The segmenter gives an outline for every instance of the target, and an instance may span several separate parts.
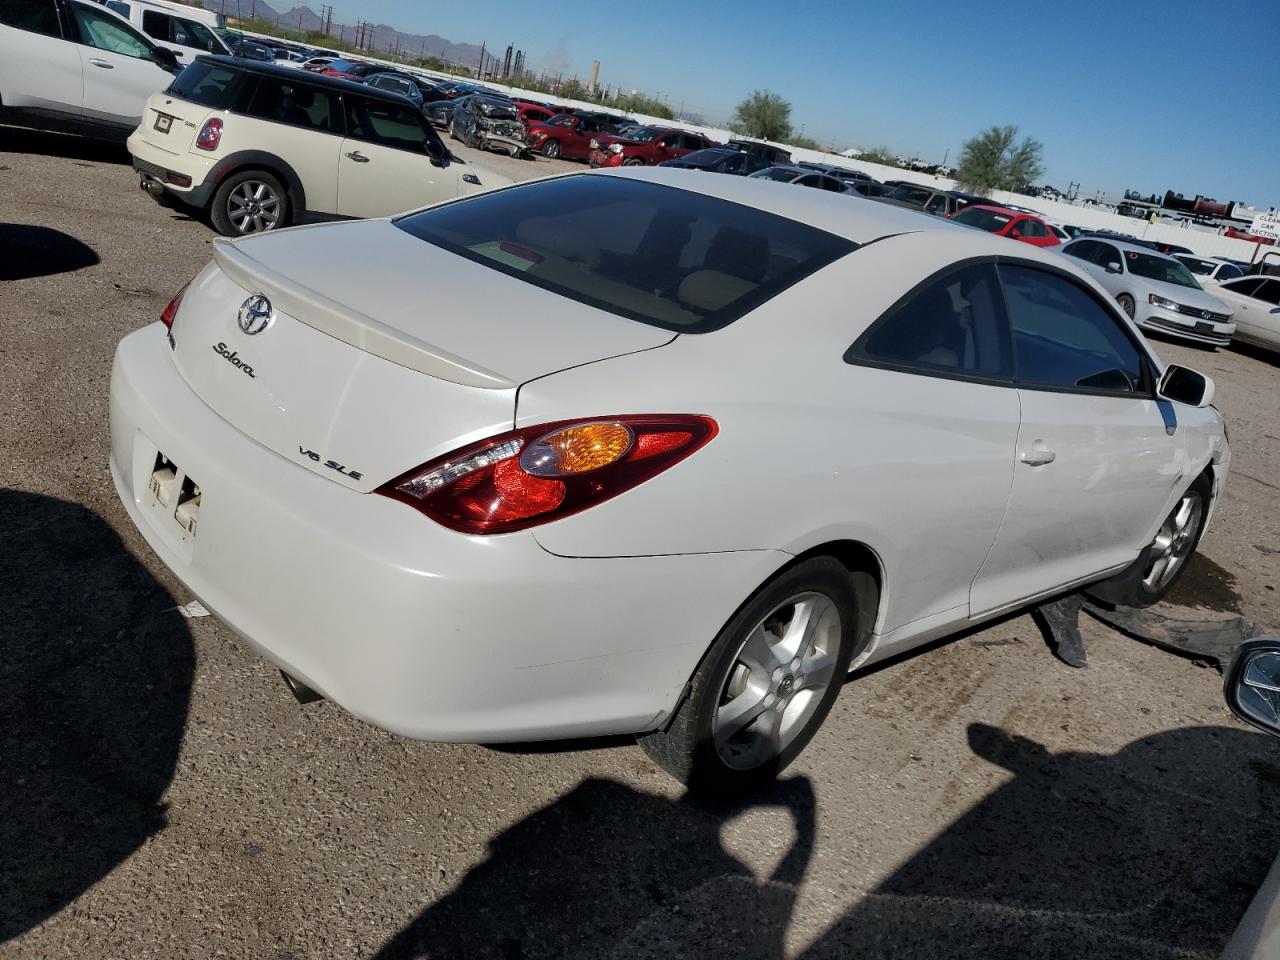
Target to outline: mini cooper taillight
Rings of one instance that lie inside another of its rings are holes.
[[[197,148],[208,151],[213,151],[218,148],[223,130],[223,121],[217,117],[208,119],[197,136],[195,144]]]
[[[378,488],[378,493],[407,503],[446,527],[468,534],[506,533],[545,523],[586,509],[618,495],[659,474],[697,451],[715,436],[719,428],[712,418],[694,415],[631,415],[550,423],[512,431],[478,442],[427,463]]]

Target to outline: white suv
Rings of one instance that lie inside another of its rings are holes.
[[[106,0],[105,6],[129,21],[155,41],[174,51],[182,65],[187,65],[202,53],[231,55],[231,51],[206,20],[215,20],[217,15],[205,11],[152,0]]]
[[[150,98],[141,124],[127,142],[143,188],[161,201],[172,200],[207,211],[217,231],[233,236],[270,230],[309,218],[380,217],[513,182],[454,157],[415,105],[405,98],[348,81],[239,58],[201,56],[164,91]]]
[[[173,52],[158,46],[124,19],[101,6],[82,0],[0,0],[0,122],[122,139],[138,125],[146,98],[170,83],[179,68]]]

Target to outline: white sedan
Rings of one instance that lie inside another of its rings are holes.
[[[1235,330],[1229,308],[1219,299],[1205,292],[1187,268],[1178,260],[1147,247],[1106,237],[1086,236],[1077,239],[1061,248],[1061,253],[1071,258],[1114,296],[1126,314],[1141,327],[1182,339],[1214,346],[1228,345]]]
[[[285,672],[296,692],[320,692],[366,720],[412,738],[486,742],[635,733],[658,764],[697,787],[736,790],[772,776],[795,757],[820,725],[850,671],[1084,584],[1116,602],[1147,604],[1163,596],[1186,567],[1227,475],[1229,452],[1210,380],[1184,367],[1165,368],[1104,291],[1059,256],[884,205],[829,202],[821,191],[665,168],[630,168],[538,180],[401,216],[214,242],[215,257],[154,323],[124,338],[116,353],[111,386],[111,472],[126,509],[148,543],[202,603]]]
[[[1254,275],[1224,282],[1215,291],[1231,307],[1236,327],[1235,339],[1275,352],[1280,352],[1280,276]]]

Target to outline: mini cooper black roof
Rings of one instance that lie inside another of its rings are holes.
[[[357,93],[372,99],[378,99],[399,104],[412,103],[407,97],[359,82],[328,76],[294,67],[279,66],[274,63],[224,55],[203,54],[196,57],[196,61],[204,61],[244,72],[284,79],[296,84],[301,84],[348,93]]]

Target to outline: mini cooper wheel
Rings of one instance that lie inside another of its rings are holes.
[[[556,159],[560,157],[561,153],[561,148],[559,142],[553,139],[549,139],[543,145],[541,149],[542,155],[549,159]]]
[[[1163,599],[1173,588],[1186,569],[1203,533],[1212,493],[1210,480],[1202,475],[1179,498],[1159,528],[1152,543],[1146,547],[1133,564],[1121,573],[1091,588],[1088,593],[1106,602],[1137,607],[1149,606]]]
[[[826,717],[840,689],[857,643],[869,634],[875,607],[875,582],[865,573],[849,571],[832,557],[816,557],[789,568],[755,594],[722,629],[691,681],[688,693],[666,729],[639,737],[640,745],[655,762],[692,789],[713,794],[742,793],[770,781],[802,751]]]
[[[1116,299],[1119,304],[1127,316],[1132,320],[1135,316],[1135,300],[1128,294],[1119,294]]]
[[[264,171],[244,171],[227,178],[216,191],[211,206],[211,219],[218,232],[226,236],[239,236],[268,231],[287,224],[288,200],[284,187],[276,177]]]

